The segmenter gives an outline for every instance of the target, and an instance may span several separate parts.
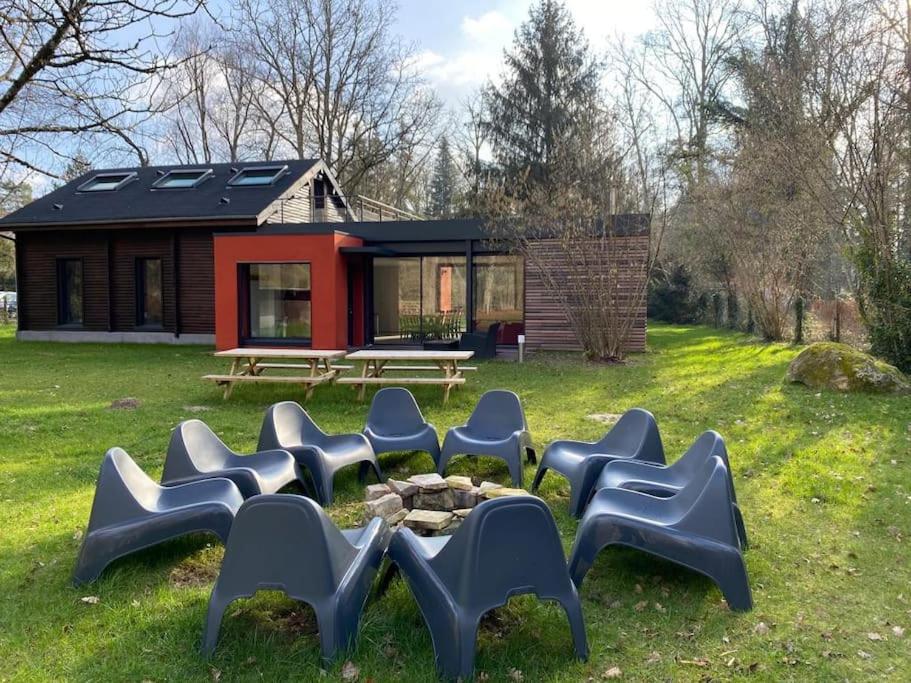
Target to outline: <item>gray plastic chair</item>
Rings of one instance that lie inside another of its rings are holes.
[[[729,474],[723,461],[715,455],[704,462],[697,476],[672,497],[660,498],[636,491],[618,488],[602,488],[593,497],[578,528],[570,560],[570,574],[578,588],[600,550],[609,545],[620,545],[638,549],[701,573],[717,583],[731,608],[735,610],[748,610],[752,608],[752,599],[746,567],[741,552],[730,493]]]
[[[671,465],[665,466],[639,461],[620,460],[609,463],[604,467],[595,484],[595,489],[610,488],[624,488],[638,491],[660,497],[668,497],[674,495],[699,474],[706,460],[713,456],[719,457],[724,463],[728,471],[732,475],[730,464],[724,440],[719,433],[709,430],[700,435],[683,455]],[[744,521],[737,500],[732,476],[729,476],[730,492],[741,548],[746,549],[748,545]]]
[[[363,432],[370,443],[376,455],[388,452],[411,451],[427,451],[436,465],[440,455],[439,439],[435,427],[426,422],[411,392],[404,388],[391,387],[382,389],[374,395]]]
[[[224,477],[233,480],[245,498],[264,493],[273,493],[292,482],[301,480],[301,474],[293,456],[285,450],[265,450],[249,455],[241,455],[228,448],[203,421],[192,419],[180,423],[173,432],[167,452],[161,484],[170,485],[215,477]]]
[[[560,538],[551,512],[543,501],[530,495],[487,500],[476,507],[452,536],[421,538],[405,527],[395,531],[387,555],[402,571],[428,626],[433,642],[437,669],[448,679],[472,680],[478,624],[482,616],[491,609],[504,605],[512,595],[534,593],[539,599],[559,601],[568,616],[577,657],[586,659],[588,652],[584,621],[578,594],[569,577]]]
[[[79,585],[94,581],[111,562],[126,555],[190,533],[207,532],[215,534],[223,542],[227,539],[235,514],[243,502],[241,493],[232,481],[220,477],[171,487],[162,487],[149,478],[123,449],[114,446],[105,454],[101,466],[88,526],[80,550],[73,577],[74,584]]]
[[[439,474],[443,474],[450,459],[457,454],[493,456],[504,459],[507,463],[514,487],[523,487],[523,455],[534,464],[536,459],[531,436],[520,400],[514,392],[502,390],[492,390],[483,394],[465,425],[452,428],[446,434],[437,468]]]
[[[664,464],[665,458],[662,442],[656,421],[651,413],[638,407],[626,412],[602,439],[596,442],[586,442],[563,440],[553,442],[545,450],[535,475],[531,490],[536,493],[546,472],[550,469],[560,473],[569,480],[571,493],[569,507],[570,514],[577,518],[581,516],[590,497],[599,474],[606,464],[619,459],[638,460]]]
[[[229,604],[237,599],[250,597],[259,590],[280,590],[293,599],[305,602],[313,607],[318,622],[322,656],[327,661],[354,644],[362,610],[389,539],[388,527],[383,519],[376,517],[363,529],[339,530],[316,502],[300,495],[259,495],[246,501],[238,512],[229,538],[219,575],[211,593],[202,643],[203,654],[210,655],[216,647],[223,615]]]
[[[333,479],[337,471],[350,465],[360,463],[359,480],[363,483],[368,468],[372,468],[378,480],[383,481],[383,475],[372,447],[366,437],[360,434],[329,435],[322,431],[300,405],[291,400],[271,405],[265,414],[259,438],[259,449],[281,448],[290,452],[301,466],[309,473],[314,485],[317,500],[323,505],[330,505],[333,501]]]

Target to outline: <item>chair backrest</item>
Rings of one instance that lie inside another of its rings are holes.
[[[220,586],[233,593],[252,593],[259,589],[278,589],[305,601],[334,594],[357,552],[315,501],[294,494],[270,494],[251,497],[239,509],[232,525],[218,582]]]
[[[467,422],[468,430],[483,437],[498,439],[506,438],[516,431],[528,429],[523,409],[518,396],[513,392],[505,390],[492,390],[486,392],[482,395]]]
[[[736,503],[736,495],[733,484],[733,475],[724,440],[720,434],[713,430],[704,431],[684,454],[671,466],[683,473],[688,480],[696,475],[705,460],[712,456],[716,456],[720,458],[728,471],[730,490],[732,501]]]
[[[487,500],[475,508],[440,552],[430,560],[430,565],[456,600],[461,604],[483,610],[503,603],[511,595],[533,591],[541,595],[554,595],[565,591],[569,579],[564,552],[552,514],[544,501],[532,496],[516,496]]]
[[[653,461],[660,455],[660,461],[664,462],[664,451],[656,420],[649,411],[639,408],[634,408],[625,412],[611,429],[597,444],[609,453],[615,453],[629,457],[639,454],[647,453],[657,457],[647,458]]]
[[[200,420],[196,419],[191,419],[182,422],[175,428],[169,444],[165,468],[166,472],[170,470],[174,475],[187,474],[187,472],[177,472],[179,463],[189,461],[198,472],[213,471],[224,468],[228,461],[235,453],[223,443],[210,427]]]
[[[381,434],[394,434],[413,433],[421,429],[427,424],[414,397],[411,392],[404,388],[396,387],[388,387],[380,390],[374,396],[367,417],[366,426],[376,433]]]
[[[733,513],[733,501],[731,497],[730,476],[727,467],[720,457],[713,455],[706,459],[693,478],[675,495],[667,501],[674,507],[678,521],[670,526],[714,539],[739,548],[739,539]]]
[[[114,447],[107,451],[102,462],[89,521],[89,529],[92,530],[150,514],[155,508],[162,488],[148,476],[122,448]]]
[[[260,450],[279,448],[291,448],[303,445],[320,445],[327,436],[316,424],[305,410],[298,403],[291,401],[285,401],[274,404],[267,409],[260,434],[259,445]]]

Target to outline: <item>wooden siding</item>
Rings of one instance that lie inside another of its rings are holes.
[[[59,258],[78,258],[83,260],[83,329],[93,331],[107,331],[109,326],[108,313],[108,248],[107,235],[101,232],[85,234],[56,233],[19,233],[17,237],[20,253],[20,275],[22,296],[19,305],[25,316],[19,323],[31,330],[50,330],[58,328],[58,311],[57,262]]]
[[[582,347],[569,325],[562,305],[552,294],[537,267],[526,262],[525,285],[525,326],[526,344],[529,349],[578,350]],[[620,273],[621,292],[627,298],[633,294],[636,284],[629,279],[638,271],[637,265],[642,264],[648,253],[649,239],[646,234],[626,237],[617,237],[617,251],[611,255],[612,262],[625,271]],[[635,320],[626,349],[633,352],[644,351],[646,342],[646,302],[645,297],[637,310]],[[540,251],[538,257],[551,268],[566,271],[565,253],[548,239],[535,245]]]
[[[23,330],[45,331],[58,329],[57,264],[58,258],[81,258],[83,262],[83,330],[125,332],[149,329],[137,327],[136,272],[138,258],[160,258],[162,262],[163,325],[160,329],[165,332],[192,334],[213,334],[215,329],[213,231],[209,229],[145,230],[87,230],[21,232],[16,236],[20,262],[21,311],[20,326]]]

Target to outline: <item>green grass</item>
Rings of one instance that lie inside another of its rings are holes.
[[[670,459],[677,457],[702,430],[714,427],[726,437],[752,546],[746,555],[756,608],[749,614],[731,613],[709,580],[641,554],[620,550],[603,552],[581,590],[591,652],[588,663],[573,661],[567,624],[558,607],[520,596],[485,620],[479,635],[477,668],[497,680],[541,681],[599,680],[613,666],[629,679],[908,679],[911,674],[911,629],[904,638],[892,629],[911,628],[911,403],[910,399],[819,393],[781,383],[795,347],[755,344],[741,335],[714,330],[654,325],[649,334],[650,351],[621,366],[596,366],[567,355],[539,355],[524,366],[511,362],[484,362],[445,407],[436,388],[418,388],[415,393],[426,415],[441,431],[464,420],[482,391],[500,386],[519,392],[539,446],[557,438],[596,438],[604,427],[585,416],[643,406],[657,415]],[[192,537],[134,555],[112,565],[97,584],[75,590],[69,581],[81,534],[88,517],[98,465],[107,447],[120,444],[154,477],[160,474],[170,428],[183,418],[200,416],[236,449],[253,449],[263,410],[269,403],[299,396],[292,387],[243,385],[226,403],[199,375],[225,369],[201,348],[16,343],[9,327],[0,331],[0,680],[171,680],[322,679],[311,611],[273,593],[235,603],[226,616],[217,655],[208,663],[196,653],[208,596],[222,550],[207,537]],[[347,656],[359,668],[361,680],[434,681],[431,640],[407,587],[397,580],[387,594],[366,607],[358,648]],[[354,401],[351,387],[320,387],[308,408],[321,425],[331,431],[360,430],[368,407]],[[542,489],[569,549],[577,523],[567,515],[568,485],[558,475],[548,475]],[[359,519],[361,491],[354,472],[341,474],[332,516],[348,525]],[[431,469],[425,455],[383,456],[384,470],[400,477]],[[505,481],[505,467],[496,460],[460,461],[451,470]],[[136,411],[109,410],[110,401],[131,395],[142,402]],[[339,680],[343,659],[328,670],[328,680]],[[81,601],[97,595],[97,605]]]

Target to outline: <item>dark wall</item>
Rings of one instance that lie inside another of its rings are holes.
[[[157,230],[147,229],[99,230],[84,229],[76,231],[51,231],[19,232],[17,236],[20,330],[52,330],[58,328],[57,263],[58,258],[81,258],[83,262],[83,329],[91,331],[136,331],[136,266],[138,258],[161,258],[163,274],[163,332],[191,334],[214,334],[214,292],[213,229]]]

